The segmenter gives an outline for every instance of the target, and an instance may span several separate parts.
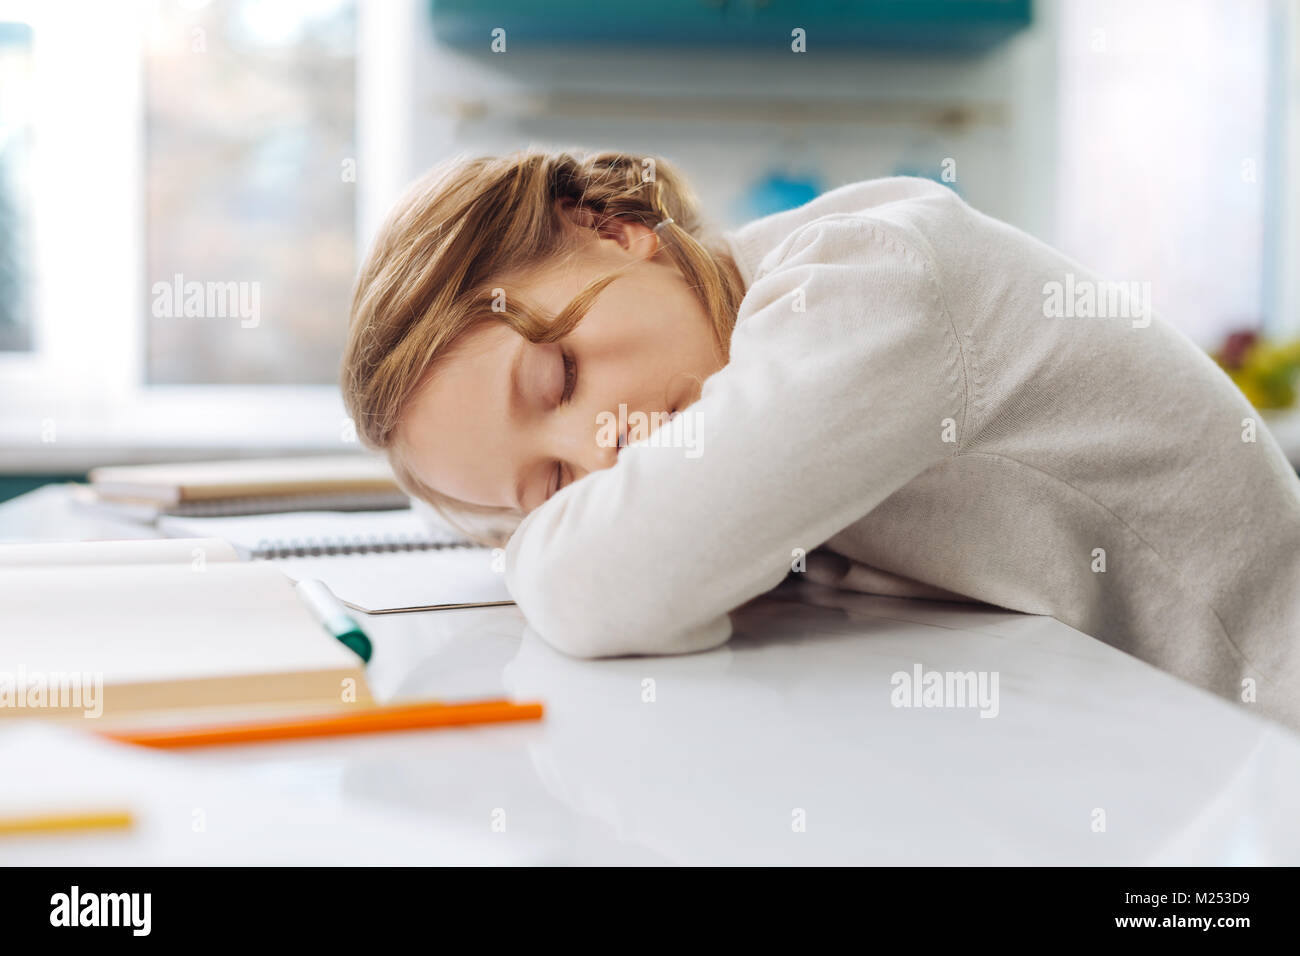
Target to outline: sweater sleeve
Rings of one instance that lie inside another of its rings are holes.
[[[654,434],[623,449],[616,464],[568,486],[527,516],[512,535],[506,553],[506,583],[532,628],[552,646],[579,657],[692,652],[718,646],[732,634],[727,612],[779,584],[799,558],[866,514],[919,473],[956,452],[966,415],[966,380],[959,342],[923,245],[898,227],[860,215],[828,217],[808,223],[773,253],[778,259],[758,274],[742,302],[728,364],[705,382],[700,399]]]

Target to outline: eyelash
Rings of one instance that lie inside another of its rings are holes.
[[[564,373],[564,383],[559,405],[563,405],[570,401],[575,390],[577,377],[576,362],[568,351],[562,351],[562,357]],[[564,487],[563,463],[556,462],[556,477],[555,488],[552,494],[556,493]]]
[[[572,397],[576,384],[577,377],[576,362],[568,352],[561,352],[564,372],[564,385],[560,401],[561,405],[566,404]]]

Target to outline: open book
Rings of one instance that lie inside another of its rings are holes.
[[[0,635],[0,717],[53,715],[115,718],[135,712],[157,712],[181,708],[307,706],[333,707],[370,700],[361,659],[328,633],[285,576],[271,564],[240,562],[234,549],[218,539],[144,540],[0,546],[0,604],[5,613]]]

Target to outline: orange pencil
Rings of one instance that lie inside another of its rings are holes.
[[[272,719],[261,721],[202,726],[106,732],[101,735],[117,741],[158,748],[180,748],[406,730],[427,729],[450,726],[539,719],[544,715],[541,703],[515,703],[499,700],[457,704],[433,703],[376,706],[343,713]]]

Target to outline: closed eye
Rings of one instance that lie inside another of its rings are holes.
[[[561,351],[564,374],[564,382],[560,402],[561,406],[570,401],[576,388],[577,376],[576,361],[568,351]]]

